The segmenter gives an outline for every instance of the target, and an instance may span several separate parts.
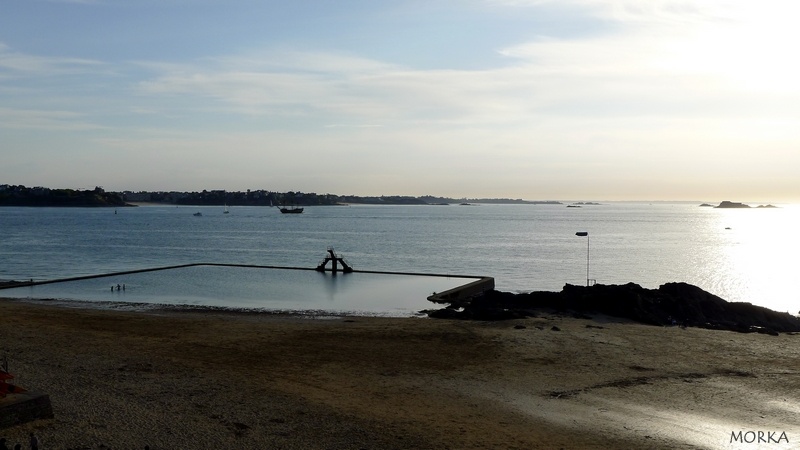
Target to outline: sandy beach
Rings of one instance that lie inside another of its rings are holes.
[[[55,416],[0,431],[11,442],[25,443],[31,430],[39,436],[45,449],[193,449],[494,449],[575,448],[797,448],[800,444],[800,383],[799,336],[750,334],[690,328],[646,326],[605,317],[577,318],[545,314],[520,321],[478,322],[404,318],[312,318],[212,311],[112,311],[0,299],[0,351],[7,355],[18,385],[50,395]],[[760,433],[772,442],[748,443]]]

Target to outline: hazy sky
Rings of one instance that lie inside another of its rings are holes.
[[[3,0],[0,6],[0,184],[118,190],[259,189],[366,195],[426,195],[571,200],[671,200],[800,202],[800,60],[798,56],[800,3],[786,1],[552,0],[274,1],[258,0]]]

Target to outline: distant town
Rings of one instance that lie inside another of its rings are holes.
[[[198,192],[129,191],[117,192],[106,191],[101,187],[83,190],[77,189],[63,189],[2,184],[0,188],[0,206],[53,206],[76,207],[120,207],[150,204],[229,206],[281,206],[285,205],[302,206],[354,204],[413,205],[484,204],[562,204],[557,201],[531,201],[519,199],[499,198],[453,198],[430,196],[364,196],[325,194],[294,192],[278,192],[263,190],[231,191],[221,190],[205,190]]]

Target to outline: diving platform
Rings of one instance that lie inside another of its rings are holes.
[[[324,259],[314,270],[322,272],[326,271],[326,267],[329,261],[332,263],[332,272],[337,273],[339,269],[339,264],[342,264],[342,273],[349,273],[353,272],[353,268],[344,260],[344,258],[336,255],[333,247],[329,247],[327,250],[328,255]]]

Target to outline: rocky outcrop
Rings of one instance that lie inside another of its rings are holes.
[[[492,290],[474,298],[451,302],[446,308],[429,312],[430,317],[439,318],[483,320],[500,320],[532,316],[541,311],[555,311],[578,315],[601,314],[628,319],[645,324],[658,325],[677,325],[730,330],[744,332],[758,332],[771,334],[800,331],[800,318],[786,313],[782,313],[748,303],[738,303],[728,302],[695,286],[685,283],[667,283],[656,289],[647,289],[633,283],[622,285],[597,285],[586,287],[567,284],[561,292],[535,292],[523,294],[515,294]]]
[[[721,208],[725,209],[726,208],[751,208],[751,206],[743,203],[738,202],[722,201],[719,205],[714,208]],[[765,205],[759,205],[755,208],[778,208],[770,203]],[[708,207],[713,206],[705,203],[700,205],[702,207]]]
[[[715,208],[750,208],[750,206],[746,204],[737,202],[723,201]]]

